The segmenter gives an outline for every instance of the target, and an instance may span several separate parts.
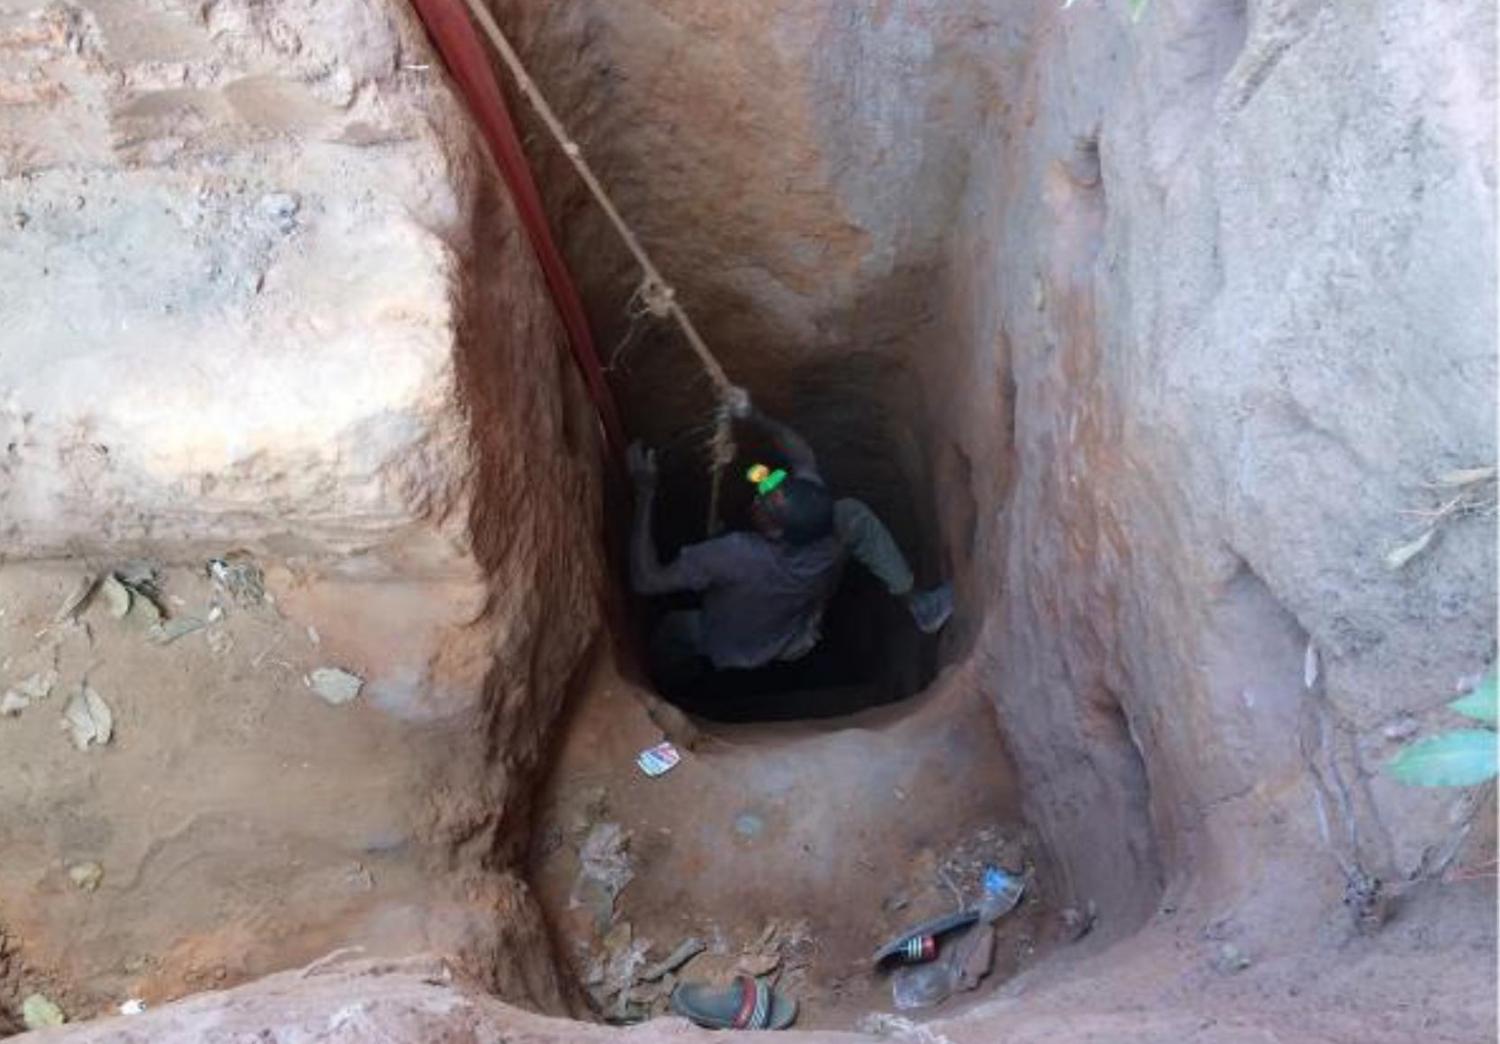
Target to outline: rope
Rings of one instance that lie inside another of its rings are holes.
[[[732,386],[723,368],[703,340],[684,308],[678,302],[675,289],[668,284],[586,161],[578,144],[573,140],[536,85],[487,7],[479,0],[463,0],[506,65],[523,96],[527,99],[593,196],[644,273],[644,279],[637,292],[652,315],[674,319],[714,386],[718,402],[715,413],[715,432],[710,445],[712,476],[707,526],[711,535],[719,530],[718,509],[723,468],[733,461],[735,450],[727,395]]]

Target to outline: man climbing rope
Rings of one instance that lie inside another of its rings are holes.
[[[690,684],[709,669],[748,669],[803,658],[820,640],[823,614],[836,589],[844,560],[852,554],[905,603],[918,627],[928,634],[939,630],[952,612],[952,589],[945,584],[927,591],[915,591],[913,573],[888,530],[865,504],[848,497],[835,501],[823,483],[811,446],[791,428],[755,410],[743,389],[734,389],[729,400],[731,415],[765,430],[787,462],[789,471],[760,469],[750,515],[756,532],[736,532],[684,547],[671,564],[661,564],[651,534],[657,475],[654,453],[635,442],[627,457],[637,488],[635,523],[631,543],[632,586],[639,595],[694,591],[704,595],[701,609],[667,613],[652,638],[650,654],[657,681],[667,691]]]

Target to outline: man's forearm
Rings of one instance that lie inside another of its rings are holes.
[[[652,519],[654,506],[655,490],[638,489],[631,541],[630,558],[632,588],[638,594],[652,594],[661,592],[662,569],[652,535]]]

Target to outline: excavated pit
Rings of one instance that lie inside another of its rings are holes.
[[[608,1017],[608,974],[626,921],[655,957],[692,934],[720,952],[697,972],[722,975],[780,918],[809,920],[819,959],[792,975],[811,1027],[848,1025],[856,1011],[891,1011],[888,983],[861,963],[878,940],[957,899],[933,868],[1000,835],[988,858],[1035,872],[1035,899],[1001,935],[999,962],[978,993],[1034,991],[1049,977],[1102,976],[1097,951],[1139,954],[1141,974],[1098,989],[1145,990],[1163,950],[1195,955],[1180,981],[1191,991],[1234,973],[1276,922],[1312,952],[1329,929],[1315,892],[1293,882],[1325,877],[1328,841],[1306,845],[1307,809],[1256,808],[1267,788],[1296,793],[1313,755],[1296,737],[1318,711],[1304,687],[1309,601],[1265,578],[1257,538],[1213,517],[1220,479],[1182,461],[1204,450],[1186,416],[1226,378],[1202,363],[1177,371],[1184,398],[1150,376],[1159,359],[1135,346],[1129,248],[1172,271],[1151,303],[1180,339],[1195,344],[1218,287],[1222,232],[1206,234],[1174,192],[1236,209],[1234,192],[1215,197],[1211,174],[1177,178],[1172,167],[1209,129],[1216,91],[1242,105],[1280,39],[1268,23],[1253,37],[1244,5],[1171,6],[1148,89],[1161,99],[1161,115],[1113,116],[1100,92],[1120,44],[1065,28],[1065,70],[1028,50],[1055,28],[1044,15],[1024,29],[986,4],[893,8],[836,17],[780,5],[774,28],[701,3],[500,7],[542,85],[671,277],[734,380],[810,439],[835,490],[866,499],[890,525],[924,582],[954,581],[960,609],[939,641],[921,641],[879,586],[850,566],[819,674],[720,680],[686,708],[703,718],[779,726],[705,725],[710,739],[676,779],[646,780],[627,766],[631,745],[652,739],[638,708],[602,697],[577,712],[544,797],[532,873],[565,957]],[[708,388],[676,337],[628,315],[636,273],[535,126],[530,148],[633,432],[667,451],[659,521],[662,553],[703,537]],[[642,868],[605,922],[580,918],[576,905],[579,807],[624,825],[642,847]],[[1143,206],[1140,180],[1158,185],[1171,217],[1147,234],[1127,214]],[[726,517],[742,525],[746,491],[732,476],[764,450],[749,442],[732,472]],[[1366,843],[1333,858],[1389,868],[1401,858]],[[987,145],[968,136],[991,119],[1008,129]],[[1260,395],[1252,366],[1237,410]],[[964,995],[935,1012],[951,1019],[975,998]],[[1250,293],[1223,315],[1255,315]],[[1346,814],[1381,820],[1372,802]],[[1298,977],[1282,965],[1273,990]]]
[[[892,1006],[892,973],[870,968],[869,954],[907,927],[979,902],[985,867],[998,866],[1031,878],[1025,901],[998,929],[993,971],[974,992],[961,991],[939,1009],[955,1015],[1046,957],[1072,929],[1059,918],[1063,898],[1053,861],[1021,810],[1025,803],[1004,740],[965,654],[961,635],[977,630],[961,613],[940,636],[921,636],[904,606],[852,561],[825,618],[824,641],[804,661],[753,671],[714,673],[692,691],[667,697],[696,723],[687,734],[666,730],[686,754],[684,763],[658,780],[642,775],[632,756],[661,736],[637,693],[606,674],[589,683],[566,721],[537,814],[529,873],[567,966],[605,1021],[631,1021],[664,1011],[666,995],[652,982],[634,987],[639,1004],[616,992],[637,951],[646,964],[697,938],[708,949],[674,974],[719,982],[739,970],[760,968],[798,998],[803,1028],[839,1028]],[[752,394],[810,440],[831,489],[864,500],[886,521],[917,573],[919,587],[945,579],[972,582],[943,568],[925,446],[915,436],[911,368],[877,356],[854,354],[789,369],[757,368]],[[705,539],[706,469],[701,424],[673,415],[671,395],[658,397],[647,374],[623,382],[627,414],[656,418],[664,448],[657,520],[659,551],[668,561],[683,544]],[[733,481],[751,461],[776,462],[773,446],[744,429],[722,504],[728,528],[748,528],[749,485]],[[617,830],[630,878],[607,902],[597,894],[598,843]],[[634,601],[633,628],[643,637],[662,612],[692,605],[692,595]],[[682,345],[665,336],[632,349],[640,366],[651,352],[667,371],[686,362]],[[1158,883],[1148,879],[1132,910],[1150,907]]]
[[[638,973],[693,937],[705,951],[672,975],[720,980],[755,970],[801,1001],[800,1029],[949,1042],[1473,1043],[1494,1027],[1494,791],[1406,788],[1383,769],[1403,743],[1454,725],[1444,705],[1494,662],[1493,481],[1395,567],[1446,478],[1494,462],[1494,22],[1488,5],[1149,2],[1138,21],[1114,5],[935,0],[845,6],[792,0],[495,0],[495,14],[736,382],[812,442],[831,486],[874,507],[925,582],[953,581],[958,611],[939,638],[920,638],[897,602],[851,564],[818,657],[797,670],[716,682],[678,712],[649,689],[635,650],[666,603],[631,602],[611,565],[627,515],[601,464],[594,417],[508,193],[412,10],[387,0],[107,4],[25,1],[0,15],[0,132],[0,307],[0,690],[0,1033],[20,1028],[24,997],[45,993],[76,1021],[141,998],[152,1011],[71,1030],[76,1042],[201,1039],[655,1041],[693,1035],[675,1024],[612,1027],[662,1014],[672,979]],[[640,275],[547,136],[512,96],[549,215],[580,289],[628,430],[664,453],[658,534],[665,555],[704,535],[709,386],[676,336],[631,306]],[[939,1005],[900,1011],[870,952],[911,924],[974,902],[991,864],[1029,874],[1027,901],[1000,922],[990,975]],[[60,612],[79,579],[146,564],[162,611],[198,627],[168,641],[106,600]],[[111,736],[75,747],[57,721],[86,684],[114,710]],[[208,561],[256,562],[263,590],[226,595]],[[748,437],[727,482],[726,518],[741,525],[749,488],[733,476],[767,451]],[[667,737],[685,756],[666,776],[642,774],[635,755]],[[312,678],[333,667],[363,679],[356,700],[320,697]]]
[[[1164,884],[1141,753],[1114,694],[1093,694],[1075,745],[1085,768],[1038,781],[1030,796],[1011,758],[1006,714],[993,712],[1010,682],[1000,663],[995,618],[1007,597],[984,577],[994,563],[980,515],[1014,495],[1016,379],[1008,353],[986,362],[982,379],[967,381],[973,348],[961,279],[939,255],[940,229],[900,228],[894,239],[908,255],[870,275],[835,277],[838,251],[857,256],[858,246],[835,215],[800,210],[791,194],[753,183],[739,200],[702,181],[698,163],[657,171],[650,148],[660,129],[630,122],[635,90],[585,101],[592,67],[617,71],[604,12],[546,17],[520,6],[503,11],[547,94],[559,105],[604,179],[654,231],[652,246],[729,373],[763,409],[807,438],[835,495],[862,498],[889,526],[923,586],[947,580],[959,591],[959,610],[939,637],[922,637],[904,608],[855,562],[848,564],[819,649],[800,664],[714,675],[692,692],[670,694],[694,725],[668,739],[704,740],[665,778],[645,779],[632,757],[661,733],[612,670],[589,682],[566,723],[536,815],[529,871],[566,967],[607,1021],[661,1012],[665,999],[640,986],[643,1004],[627,1003],[616,981],[637,946],[656,960],[690,937],[710,947],[680,974],[719,979],[765,955],[757,948],[769,934],[810,1028],[849,1026],[862,1012],[893,1012],[890,975],[870,970],[868,955],[905,926],[978,902],[982,867],[997,865],[1031,876],[1027,903],[1001,927],[993,975],[937,1009],[952,1016],[1050,957],[1063,943],[1085,935],[1083,954],[1131,932],[1155,910]],[[706,535],[710,386],[675,331],[631,309],[634,272],[540,128],[531,124],[530,155],[591,315],[628,428],[660,452],[663,474],[655,519],[658,550],[665,560]],[[588,857],[607,830],[628,839],[633,875],[606,910],[588,899]],[[749,487],[738,479],[750,462],[774,462],[774,451],[751,425],[738,426],[738,457],[727,469],[722,513],[729,528],[748,528]],[[794,306],[737,285],[732,273],[759,265],[781,279],[811,278]],[[663,612],[693,604],[691,595],[630,602],[626,636],[640,644]],[[1100,221],[1096,146],[1092,187],[1084,187],[1078,251],[1094,250]],[[1058,860],[1032,815],[1068,807],[1068,852]],[[921,209],[951,209],[959,184],[944,176],[910,188]],[[728,165],[743,162],[730,138],[699,141]],[[790,167],[783,176],[805,188],[823,177],[815,165]],[[961,427],[981,423],[984,456],[975,464]],[[703,228],[656,224],[650,215],[697,213]],[[778,116],[770,109],[747,116],[757,138]],[[627,678],[644,680],[627,642],[620,661]],[[939,145],[951,164],[962,146],[943,129]],[[622,507],[611,520],[622,544],[629,513]],[[808,243],[819,244],[816,265],[797,255]]]

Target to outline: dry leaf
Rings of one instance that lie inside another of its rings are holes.
[[[1399,570],[1427,548],[1435,535],[1436,530],[1429,528],[1413,540],[1394,549],[1386,555],[1385,560],[1387,567],[1393,570]]]
[[[131,615],[139,617],[145,621],[149,627],[155,627],[162,622],[164,614],[151,595],[138,588],[131,587],[132,598]]]
[[[1315,646],[1310,639],[1306,648],[1304,659],[1304,684],[1306,689],[1312,690],[1316,684],[1319,676],[1319,657]]]
[[[92,745],[102,746],[108,744],[112,737],[113,723],[112,713],[108,706],[95,690],[85,684],[69,701],[63,711],[63,725],[69,732],[76,748],[82,752]]]
[[[178,617],[152,627],[148,633],[152,641],[161,645],[166,645],[185,635],[201,629],[207,625],[203,620],[192,617]]]
[[[100,581],[99,592],[103,597],[109,614],[116,619],[121,619],[127,615],[131,609],[132,599],[131,591],[113,575],[107,575]]]
[[[1452,471],[1440,476],[1437,481],[1439,485],[1451,487],[1460,487],[1472,485],[1496,479],[1497,471],[1495,467],[1480,467]]]

